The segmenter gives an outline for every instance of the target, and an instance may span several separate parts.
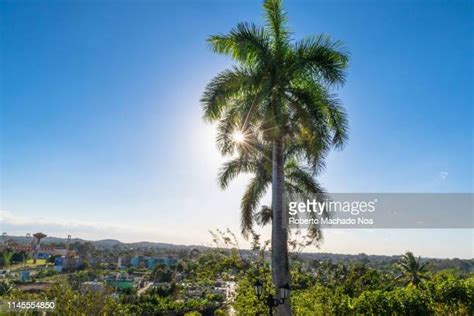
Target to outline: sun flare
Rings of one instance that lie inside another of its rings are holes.
[[[245,135],[240,131],[235,131],[233,134],[233,138],[234,142],[239,143],[243,143],[245,140]]]

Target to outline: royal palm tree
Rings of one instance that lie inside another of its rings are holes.
[[[396,278],[402,280],[405,286],[409,285],[418,286],[423,280],[428,279],[428,276],[426,275],[428,262],[421,263],[420,257],[417,261],[412,252],[406,252],[401,258],[399,262],[398,261],[397,266],[401,271],[401,275]]]
[[[280,0],[266,0],[263,5],[266,23],[264,27],[259,27],[252,23],[240,23],[227,34],[211,36],[208,41],[212,49],[217,53],[224,54],[232,57],[236,63],[233,68],[221,72],[206,86],[202,99],[205,120],[218,123],[217,145],[223,155],[231,155],[245,156],[246,152],[258,151],[271,162],[271,172],[265,172],[266,178],[261,178],[262,173],[257,173],[249,186],[254,182],[271,183],[272,193],[272,246],[272,276],[275,287],[279,288],[289,283],[288,258],[288,233],[283,222],[283,196],[285,188],[285,167],[288,158],[297,160],[299,165],[303,162],[315,171],[323,164],[325,155],[333,147],[342,148],[347,138],[347,122],[344,110],[329,89],[344,84],[348,57],[340,42],[334,41],[323,35],[309,37],[298,41],[293,40],[286,24],[287,18]],[[291,315],[290,301],[288,300],[276,310],[279,315]],[[243,218],[243,230],[249,221]],[[244,212],[243,217],[249,214]]]

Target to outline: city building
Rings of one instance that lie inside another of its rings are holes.
[[[28,282],[32,280],[30,276],[30,271],[29,271],[24,270],[19,272],[19,282]]]
[[[61,256],[63,257],[59,257],[55,258],[54,266],[54,270],[59,272],[68,271],[72,271],[77,270],[83,266],[84,262],[78,257],[69,257]]]

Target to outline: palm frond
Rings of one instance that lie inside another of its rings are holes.
[[[267,30],[252,23],[241,22],[226,35],[214,35],[209,38],[208,42],[213,50],[218,53],[229,55],[241,63],[248,65],[254,65],[257,63],[261,63],[265,64],[271,57],[270,50],[270,35]]]
[[[348,138],[348,122],[346,113],[344,108],[340,104],[338,100],[334,98],[329,98],[325,104],[325,109],[327,117],[328,117],[329,125],[333,133],[333,137],[332,142],[334,146],[338,149],[342,149],[346,143]]]
[[[261,199],[265,193],[272,179],[264,175],[257,173],[257,175],[251,179],[245,191],[241,201],[241,227],[242,233],[245,237],[251,230],[253,225],[254,213],[256,209],[259,204]]]
[[[220,170],[218,177],[218,181],[221,188],[224,189],[228,186],[229,182],[242,173],[251,172],[255,172],[256,170],[255,161],[250,158],[251,157],[245,156],[240,156],[236,158],[228,161],[224,163]]]
[[[287,16],[283,9],[283,5],[281,0],[266,0],[263,5],[265,14],[265,19],[267,23],[267,27],[271,32],[273,37],[275,48],[280,49],[286,44],[288,43],[289,31],[286,26],[287,20]]]
[[[233,69],[224,71],[215,76],[205,88],[201,101],[200,99],[204,112],[204,119],[210,122],[213,122],[221,118],[226,109],[227,109],[234,103],[231,103],[243,95],[241,94],[251,93],[257,90],[258,85],[257,81],[261,80],[259,74],[250,68],[240,67],[234,67]]]
[[[293,71],[300,72],[298,71],[308,72],[318,80],[322,80],[331,85],[343,85],[345,81],[345,69],[347,68],[349,58],[348,53],[340,41],[332,41],[329,36],[324,35],[320,35],[306,38],[297,42],[294,47],[295,54],[295,58]]]
[[[223,156],[232,154],[235,150],[235,143],[232,138],[233,132],[239,128],[241,118],[240,117],[238,108],[234,107],[234,108],[228,110],[220,120],[217,126],[217,130],[216,143],[219,150]]]
[[[291,95],[288,97],[295,110],[296,116],[302,124],[312,129],[314,134],[318,134],[318,139],[323,139],[327,142],[329,142],[338,149],[343,147],[347,141],[348,137],[348,123],[346,114],[344,109],[337,98],[329,93],[326,88],[318,84],[311,80],[304,80],[290,90]]]
[[[285,176],[288,181],[293,184],[301,190],[301,193],[310,194],[322,194],[326,193],[324,188],[316,181],[312,173],[307,171],[300,167],[296,163],[289,168],[288,163],[285,167]]]
[[[273,211],[271,207],[265,205],[263,206],[262,206],[260,211],[256,214],[256,221],[262,226],[264,226],[270,223],[272,219],[273,215]]]
[[[327,120],[324,109],[318,101],[310,92],[303,88],[292,88],[289,95],[287,97],[293,110],[292,129],[293,134],[292,137],[295,141],[292,145],[294,151],[298,150],[301,155],[313,165],[314,169],[325,166],[317,165],[323,161],[331,146],[332,138],[328,120]]]

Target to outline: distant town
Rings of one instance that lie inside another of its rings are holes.
[[[46,291],[53,286],[60,276],[74,275],[81,271],[100,269],[101,273],[94,277],[89,277],[79,284],[79,289],[82,293],[87,292],[107,292],[118,293],[128,289],[134,289],[139,294],[153,286],[161,285],[184,280],[184,274],[181,259],[194,259],[198,257],[201,251],[196,248],[175,250],[167,248],[157,252],[146,246],[134,248],[125,246],[119,242],[109,241],[97,242],[95,246],[92,242],[73,240],[69,234],[65,240],[58,238],[47,238],[46,234],[39,232],[32,234],[26,234],[26,237],[12,236],[3,233],[0,248],[2,254],[0,265],[2,269],[0,273],[2,279],[12,281],[16,288],[24,292],[37,293]],[[224,299],[230,299],[235,282],[231,278],[226,281],[217,278],[214,284],[203,286],[196,286],[192,284],[182,284],[187,290],[186,296],[199,298],[205,292],[214,294]]]

